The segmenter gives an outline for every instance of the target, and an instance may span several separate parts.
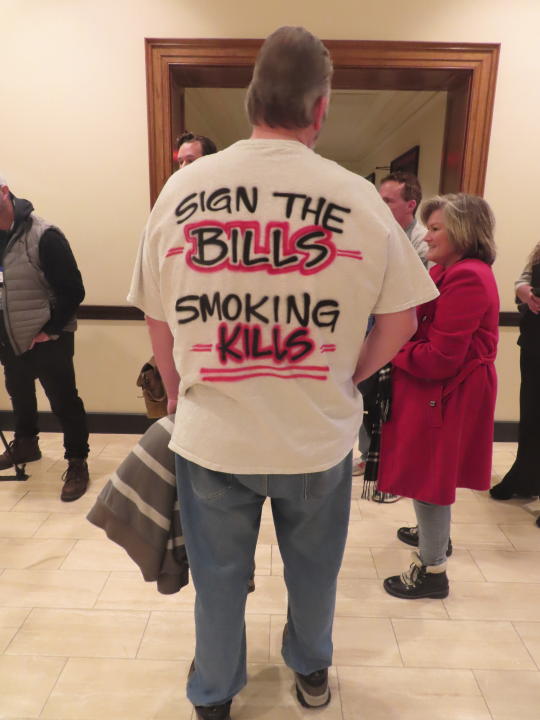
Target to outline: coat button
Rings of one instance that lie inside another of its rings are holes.
[[[429,405],[433,407],[435,407],[437,404],[437,402],[433,400],[431,400],[430,402],[429,400]]]
[[[427,315],[423,315],[421,319],[421,322],[426,322],[428,320],[428,316]]]

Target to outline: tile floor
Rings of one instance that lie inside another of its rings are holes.
[[[413,522],[413,510],[408,500],[383,506],[360,500],[360,482],[356,482],[347,549],[339,586],[335,626],[335,664],[331,671],[332,703],[325,711],[303,711],[291,694],[292,676],[280,659],[280,639],[286,608],[281,562],[269,514],[264,512],[257,555],[257,590],[248,599],[247,618],[250,682],[233,704],[233,720],[289,720],[306,717],[333,720],[536,720],[540,714],[540,530],[534,524],[540,502],[495,503],[486,494],[459,490],[452,533],[455,550],[450,563],[451,595],[445,600],[401,601],[384,594],[380,579],[405,567],[409,551],[394,537],[397,526]],[[26,483],[0,482],[0,719],[5,720],[193,720],[193,711],[184,694],[184,680],[193,652],[193,589],[190,585],[175,596],[160,596],[152,585],[146,585],[126,554],[86,521],[85,515],[106,479],[136,440],[134,436],[96,435],[92,437],[92,484],[87,495],[71,505],[59,502],[60,476],[64,468],[60,436],[42,434],[43,459],[28,468],[32,476]],[[494,444],[494,481],[513,463],[515,444]]]

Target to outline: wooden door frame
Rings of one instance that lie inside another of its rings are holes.
[[[324,40],[334,62],[334,87],[368,89],[446,90],[449,97],[442,162],[441,191],[456,190],[482,195],[484,188],[500,45],[496,44]],[[216,86],[216,78],[225,77],[228,70],[253,67],[262,39],[145,39],[146,61],[149,149],[150,201],[152,205],[172,170],[171,150],[173,142],[171,120],[172,85],[175,71],[193,72],[199,87],[207,81],[209,86]]]

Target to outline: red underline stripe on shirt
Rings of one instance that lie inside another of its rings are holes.
[[[258,370],[285,371],[291,370],[298,371],[304,371],[327,372],[330,370],[329,366],[313,366],[309,365],[287,366],[282,367],[270,365],[256,365],[252,366],[244,366],[236,368],[201,368],[201,373],[244,373],[248,371]]]
[[[172,256],[178,254],[180,254],[184,252],[184,247],[176,247],[168,250],[166,254],[166,257]]]
[[[205,381],[214,382],[222,381],[227,382],[231,382],[260,377],[273,377],[281,379],[286,379],[305,378],[319,380],[327,380],[327,375],[313,375],[306,373],[301,373],[290,375],[286,375],[267,372],[262,372],[260,373],[251,373],[243,375],[216,375],[208,376],[201,378]]]
[[[363,255],[362,252],[358,251],[338,250],[336,254],[342,257],[348,257],[354,259],[363,259]],[[176,248],[170,248],[166,254],[166,258],[174,255],[183,253],[185,248],[183,247],[174,247]]]

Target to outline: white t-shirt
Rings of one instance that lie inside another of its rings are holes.
[[[216,155],[206,156],[170,177],[153,208],[142,239],[128,300],[154,319],[168,322],[174,337],[174,359],[181,378],[178,407],[170,448],[189,460],[209,469],[239,474],[292,474],[326,470],[341,461],[353,446],[362,417],[362,399],[352,380],[370,313],[394,313],[434,299],[439,294],[407,238],[372,184],[293,140],[242,140]]]
[[[424,239],[427,233],[427,230],[415,217],[412,223],[405,230],[406,233],[413,247],[426,267],[431,267],[434,263],[428,263],[426,258],[428,247]]]

